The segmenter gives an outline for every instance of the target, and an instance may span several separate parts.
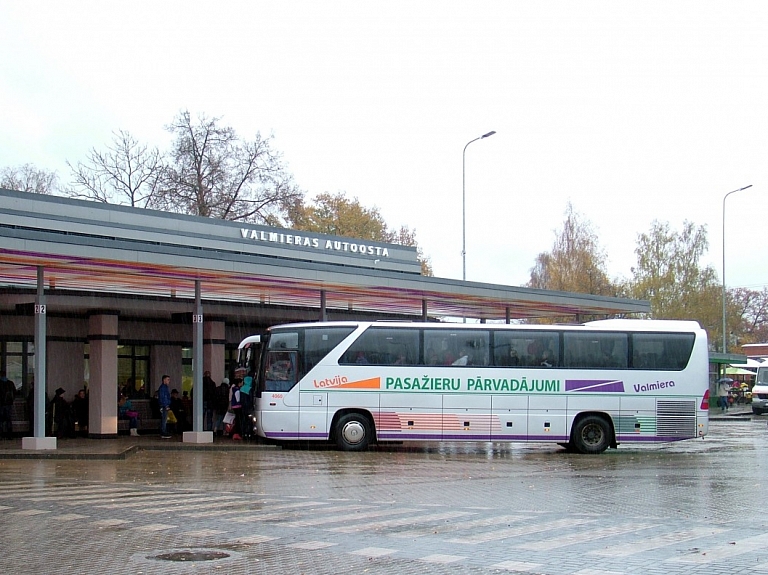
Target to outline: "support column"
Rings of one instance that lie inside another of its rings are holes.
[[[118,312],[109,310],[91,311],[89,318],[89,420],[89,438],[116,438],[118,433],[118,414],[117,405],[118,383],[117,356],[118,334]]]
[[[47,353],[46,344],[47,333],[46,326],[46,301],[44,291],[44,266],[37,266],[37,290],[34,308],[35,318],[34,334],[35,342],[35,356],[34,360],[35,382],[33,393],[33,404],[34,420],[32,432],[34,436],[22,438],[22,449],[35,450],[54,450],[58,447],[56,437],[45,437],[45,426],[46,422],[45,413],[46,369],[46,357]]]
[[[426,322],[427,320],[428,322],[428,303],[426,299],[422,299],[422,321]]]
[[[326,291],[321,289],[320,296],[320,321],[323,322],[327,321],[326,296]]]
[[[183,432],[183,443],[213,443],[213,431],[204,431],[203,424],[203,388],[202,382],[203,374],[203,335],[204,331],[203,312],[201,298],[201,280],[195,280],[195,310],[192,317],[193,335],[193,430]]]

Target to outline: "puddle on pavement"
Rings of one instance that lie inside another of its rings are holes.
[[[186,562],[194,562],[211,561],[229,558],[230,554],[221,551],[205,550],[184,550],[180,551],[174,551],[160,554],[148,557],[148,559],[152,559],[165,561]]]

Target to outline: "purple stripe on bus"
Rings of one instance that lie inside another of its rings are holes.
[[[395,433],[388,432],[377,434],[379,440],[436,440],[459,441],[531,441],[554,442],[569,442],[569,436],[547,435],[495,435],[491,436],[483,435],[442,435],[438,433],[432,434],[423,433],[419,434]],[[638,443],[671,442],[692,439],[697,436],[647,436],[630,434],[628,435],[618,435],[616,439],[618,443]],[[276,433],[266,433],[267,438],[273,439],[328,440],[327,434],[321,433]]]
[[[619,435],[617,438],[617,442],[622,443],[630,443],[637,442],[635,443],[648,442],[669,442],[693,439],[697,436],[649,436],[627,435]]]
[[[268,432],[264,435],[270,439],[327,439],[328,435],[325,433],[296,433],[272,432]]]
[[[409,434],[404,436],[399,434],[383,433],[379,433],[377,436],[379,440],[433,440],[456,441],[547,441],[558,442],[569,441],[567,436],[544,435],[538,436],[514,435],[475,436],[463,435],[451,435]]]
[[[619,380],[566,380],[566,391],[577,391],[600,392],[624,392],[624,382]]]

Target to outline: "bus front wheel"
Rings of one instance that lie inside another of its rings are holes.
[[[370,442],[373,433],[370,421],[366,416],[356,413],[350,413],[340,417],[336,426],[335,436],[338,447],[345,451],[360,451],[366,449]]]
[[[611,442],[611,428],[608,422],[600,416],[593,415],[584,417],[577,422],[574,427],[572,433],[571,445],[573,449],[582,454],[597,454],[601,453],[607,449]]]

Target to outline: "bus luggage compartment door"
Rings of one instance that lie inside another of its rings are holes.
[[[451,395],[445,394],[443,398],[443,419],[442,423],[443,433],[443,440],[456,440],[487,441],[491,440],[491,397],[487,395]]]
[[[310,391],[300,394],[299,417],[299,438],[314,440],[328,438],[328,394],[323,392]]]
[[[528,395],[493,395],[492,400],[492,417],[491,440],[510,441],[526,441],[528,437]]]
[[[566,425],[566,408],[567,400],[565,396],[546,395],[530,395],[529,400],[528,433],[528,441],[554,441],[558,442],[569,441]]]

